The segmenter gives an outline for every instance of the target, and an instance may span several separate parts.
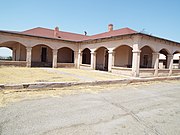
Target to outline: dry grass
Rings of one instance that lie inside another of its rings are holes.
[[[78,79],[76,78],[61,74],[51,73],[48,72],[44,70],[37,68],[32,68],[14,67],[0,67],[0,84],[13,84],[22,83],[39,82],[57,82],[74,81],[78,81]]]
[[[56,70],[62,71],[64,72],[73,74],[85,77],[94,79],[95,80],[105,80],[120,79],[125,78],[124,76],[116,75],[111,73],[99,71],[90,70],[74,69],[62,68],[57,69]]]
[[[11,90],[1,90],[0,93],[0,107],[5,106],[10,103],[17,102],[24,100],[36,99],[38,98],[55,97],[60,97],[68,95],[73,95],[83,93],[87,93],[96,94],[103,90],[105,90],[105,88],[109,88],[120,87],[127,86],[122,84],[121,85],[117,84],[119,85],[114,84],[116,85],[106,85],[90,86],[86,85],[84,86],[73,86],[60,88],[56,88],[38,89],[31,89]]]

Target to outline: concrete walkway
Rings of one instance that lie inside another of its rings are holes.
[[[140,86],[136,85],[129,85],[125,87],[105,88],[103,92],[93,93],[94,89],[92,87],[92,93],[88,92],[88,93],[81,92],[78,94],[72,94],[64,96],[48,97],[43,95],[32,100],[28,99],[20,102],[12,103],[4,107],[0,107],[0,134],[3,135],[179,135],[180,133],[180,82],[163,82],[159,83],[155,83],[150,85],[142,84]],[[27,97],[25,93],[23,97]],[[54,91],[51,93],[55,94]]]

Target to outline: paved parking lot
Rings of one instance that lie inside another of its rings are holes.
[[[79,92],[72,94],[60,95],[55,93],[51,94],[42,95],[34,98],[8,104],[4,107],[0,107],[0,134],[3,135],[71,135],[180,135],[180,81],[166,81],[164,82],[134,84],[122,87],[118,85],[111,86],[102,86],[98,92],[98,87],[91,87],[89,91],[85,86]],[[22,95],[26,96],[26,94],[22,94]],[[70,87],[65,90],[72,88]]]

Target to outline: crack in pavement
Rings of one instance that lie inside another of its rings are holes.
[[[155,134],[157,135],[161,135],[161,133],[149,122],[148,124],[147,122],[143,120],[137,115],[132,111],[127,108],[126,108],[120,104],[113,103],[106,99],[107,98],[102,97],[103,100],[112,105],[116,107],[120,108],[135,119],[136,121],[142,125],[147,128]],[[165,135],[164,132],[163,134]]]
[[[65,129],[72,128],[80,127],[84,126],[88,126],[97,125],[103,123],[107,123],[113,120],[116,120],[124,116],[130,115],[127,113],[123,114],[114,115],[109,119],[104,120],[100,119],[99,121],[92,123],[87,124],[85,123],[73,124],[73,125],[61,127],[50,130],[42,133],[41,135],[44,135],[54,131]]]

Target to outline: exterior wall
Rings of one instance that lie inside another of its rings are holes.
[[[26,61],[26,48],[24,46],[20,46],[20,54],[19,52],[20,57],[20,61]]]
[[[146,68],[144,69],[140,69],[140,77],[153,77],[154,75],[155,70],[151,68],[150,69]]]
[[[57,59],[58,63],[74,63],[74,53],[71,49],[67,48],[62,48],[58,50],[58,54]]]
[[[22,67],[26,67],[26,61],[1,61],[0,59],[0,66],[15,66]]]
[[[113,40],[107,41],[101,41],[93,43],[84,43],[80,45],[80,49],[81,51],[85,49],[86,48],[91,49],[89,50],[94,51],[101,47],[104,47],[108,49],[109,50],[114,50],[120,46],[122,45],[126,45],[132,48],[133,46],[133,42],[134,44],[133,40],[127,37],[127,38]]]
[[[83,50],[82,55],[82,64],[90,64],[91,60],[91,54],[89,49],[87,48]]]
[[[132,69],[130,68],[116,67],[112,67],[112,73],[123,75],[128,76],[132,76]]]
[[[115,50],[115,57],[114,66],[123,67],[130,67],[132,64],[132,49],[130,47],[126,46],[122,46],[118,48]]]
[[[75,64],[73,63],[57,63],[57,67],[60,68],[74,68],[75,66]]]
[[[91,65],[87,64],[81,64],[80,67],[80,69],[91,70]]]
[[[37,37],[33,37],[21,35],[9,34],[5,33],[1,33],[0,36],[0,45],[6,42],[13,41],[17,42],[25,46],[26,47],[33,47],[37,45],[44,44],[42,45],[46,45],[53,49],[59,49],[65,47],[71,48],[74,51],[78,51],[79,46],[78,45],[78,44],[73,42],[53,39],[43,38]]]
[[[32,48],[32,62],[41,62],[41,55],[42,47],[47,48],[47,62],[52,62],[52,49],[45,45],[38,45]]]
[[[180,75],[180,69],[174,69],[172,73],[172,75]]]
[[[169,69],[159,69],[158,72],[158,76],[168,76],[169,72]]]
[[[133,48],[133,56],[139,60],[139,52],[141,57],[140,64],[141,66],[143,63],[143,55],[148,54],[151,62],[148,62],[148,66],[149,68],[152,63],[152,52],[158,53],[159,51],[163,49],[167,50],[167,55],[171,54],[171,55],[175,52],[180,52],[180,45],[177,43],[172,42],[163,40],[158,38],[154,38],[142,35],[128,35],[120,37],[115,37],[107,39],[102,39],[92,40],[88,42],[79,43],[77,42],[65,41],[38,37],[34,37],[23,35],[18,35],[11,33],[5,33],[1,32],[0,35],[0,46],[4,46],[9,47],[16,51],[16,60],[22,60],[22,61],[26,60],[26,47],[31,48],[29,47],[33,47],[32,51],[32,61],[40,62],[41,60],[41,50],[40,46],[35,46],[38,45],[43,45],[41,44],[48,46],[48,57],[47,55],[48,62],[52,62],[52,51],[56,52],[52,50],[57,50],[64,47],[67,47],[73,50],[77,54],[78,50],[80,53],[83,49],[88,48],[93,52],[96,51],[96,58],[97,66],[101,67],[103,68],[105,64],[105,48],[104,51],[99,47],[105,47],[110,52],[111,52],[116,49],[115,55],[117,55],[115,59],[115,65],[120,66],[124,66],[131,63],[132,59],[132,53],[128,53],[125,49],[120,50],[116,50],[119,46],[126,45],[132,48]],[[58,61],[63,62],[68,61],[70,55],[68,51],[63,51],[58,54],[59,58]],[[130,72],[132,73],[131,69],[138,71],[139,71],[138,64],[134,62],[135,68],[125,70],[124,68],[122,71],[113,67],[113,71],[114,73],[116,69],[119,72]],[[159,75],[166,75],[170,72],[167,70],[159,70]],[[22,45],[19,46],[18,44],[9,45],[5,43],[11,41],[13,41]],[[145,46],[149,46],[152,50],[151,52],[150,49],[145,49],[147,50],[141,49]],[[80,68],[83,67],[89,68],[89,66],[84,66],[80,65]],[[147,70],[142,70],[144,71],[140,71],[140,74],[145,72]],[[79,56],[78,57],[74,57],[76,62]],[[131,54],[129,56],[129,58],[127,54]],[[63,60],[59,59],[63,57]],[[54,56],[54,61],[56,61],[55,58]],[[147,72],[152,72],[148,70]],[[139,50],[141,50],[141,54],[140,52]],[[30,53],[28,53],[31,57]],[[175,72],[179,72],[178,70]],[[63,64],[59,65],[62,66]],[[119,59],[122,58],[122,60]],[[133,60],[135,61],[136,59]]]
[[[106,49],[102,47],[103,48],[99,48],[96,52],[96,69],[98,69],[103,70],[105,65],[105,57]]]
[[[21,44],[17,42],[15,42],[9,41],[11,42],[7,42],[3,44],[0,44],[0,47],[6,47],[11,49],[12,51],[12,57],[14,57],[13,60],[18,61],[25,61],[26,59],[26,50],[25,46],[24,46]]]
[[[140,63],[140,67],[151,67],[152,65],[152,54],[153,52],[150,47],[146,46],[142,48],[141,51],[141,55],[140,53],[141,57],[140,55],[141,58]],[[147,55],[147,62],[144,61],[146,61],[145,58]]]

